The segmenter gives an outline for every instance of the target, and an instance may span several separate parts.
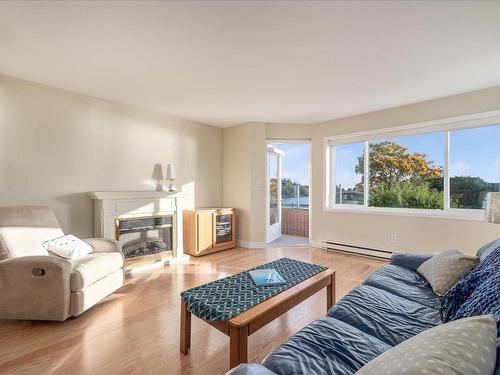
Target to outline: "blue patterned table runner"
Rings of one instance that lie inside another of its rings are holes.
[[[198,317],[206,321],[217,322],[225,321],[241,313],[275,295],[282,292],[303,281],[327,269],[327,267],[308,263],[288,258],[281,259],[250,269],[275,269],[286,280],[286,284],[267,286],[256,286],[248,272],[249,270],[218,280],[181,292],[181,298],[186,302],[188,310]]]

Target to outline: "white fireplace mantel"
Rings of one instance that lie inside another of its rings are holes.
[[[173,249],[174,257],[179,258],[183,258],[183,237],[182,214],[184,192],[146,191],[109,191],[107,192],[90,192],[89,195],[94,201],[94,234],[96,237],[117,238],[116,225],[116,220],[122,218],[157,216],[168,214],[173,214],[175,223],[173,235]]]
[[[170,197],[181,197],[185,194],[181,192],[155,191],[102,191],[100,192],[93,192],[89,193],[92,199],[101,200],[112,200],[135,199],[158,199]]]

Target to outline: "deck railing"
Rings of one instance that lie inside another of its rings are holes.
[[[282,234],[298,236],[303,237],[309,237],[309,209],[286,208],[282,208],[282,225],[281,232]]]

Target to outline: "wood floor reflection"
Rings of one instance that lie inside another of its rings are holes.
[[[0,321],[0,374],[149,374],[224,374],[229,369],[229,338],[195,317],[192,322],[192,342],[190,354],[186,356],[179,353],[180,292],[184,290],[285,256],[331,267],[337,270],[337,297],[339,298],[358,285],[371,273],[383,265],[385,261],[304,247],[289,247],[260,250],[236,249],[195,258],[184,264],[175,264],[135,274],[128,278],[124,287],[78,318],[60,322]],[[249,337],[249,362],[259,362],[274,348],[312,321],[324,315],[326,311],[325,289],[323,290]]]

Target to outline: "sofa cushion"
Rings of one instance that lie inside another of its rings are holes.
[[[454,315],[453,320],[481,315],[490,314],[494,315],[500,327],[500,268],[496,273],[489,277],[478,285],[470,297],[465,301]],[[500,329],[499,327],[499,335],[500,333]]]
[[[399,374],[418,375],[423,374],[492,375],[495,367],[496,347],[496,325],[492,316],[485,315],[477,317],[464,319],[442,325],[426,331],[387,351],[364,366],[356,375],[376,375]]]
[[[363,285],[368,285],[385,290],[391,293],[422,304],[426,306],[439,309],[441,302],[441,297],[435,294],[430,286],[424,278],[415,271],[405,267],[390,264],[380,268],[372,274],[364,281]]]
[[[243,363],[238,366],[232,369],[225,374],[227,375],[276,375],[274,372],[259,364],[249,364]]]
[[[417,270],[429,283],[436,294],[442,296],[448,292],[461,278],[469,272],[479,263],[479,259],[475,257],[465,255],[456,250],[452,250],[438,253],[422,264]]]
[[[494,308],[500,309],[500,302],[498,298],[500,286],[499,280],[500,278],[500,243],[497,243],[497,247],[493,250],[488,252],[488,254],[477,267],[458,282],[444,297],[442,302],[441,311],[442,321],[448,321],[467,316],[473,316],[470,314],[480,315],[490,313],[495,313]],[[468,305],[462,309],[463,304]],[[500,314],[498,309],[496,313]]]
[[[496,364],[495,371],[494,375],[500,375],[500,337],[497,337],[497,341],[496,346],[497,346],[496,353]]]
[[[339,320],[328,317],[323,317],[312,323],[300,331],[285,343],[277,348],[264,360],[263,365],[277,374],[306,374],[310,375],[329,374],[341,375],[354,373],[366,363],[392,347],[391,346]]]
[[[482,268],[482,272],[480,272],[479,281],[471,295],[461,305],[451,318],[447,316],[447,320],[453,320],[487,314],[494,314],[499,327],[499,335],[500,333],[500,246],[496,251],[491,253],[482,264],[490,266]]]
[[[71,260],[72,266],[72,271],[70,277],[70,283],[71,291],[74,292],[80,291],[99,280],[113,273],[123,267],[123,259],[120,253],[114,252],[116,253],[95,253]]]
[[[416,271],[420,265],[431,258],[434,254],[422,253],[406,253],[396,252],[391,255],[390,264],[397,265]]]
[[[500,238],[497,239],[492,241],[484,245],[477,251],[476,256],[480,259],[481,263],[487,257],[495,250],[500,247]]]
[[[441,324],[439,310],[418,303],[393,294],[387,291],[366,285],[362,285],[352,291],[331,308],[327,315],[347,323],[370,335],[374,336],[392,346],[396,345],[405,340],[425,330]]]

